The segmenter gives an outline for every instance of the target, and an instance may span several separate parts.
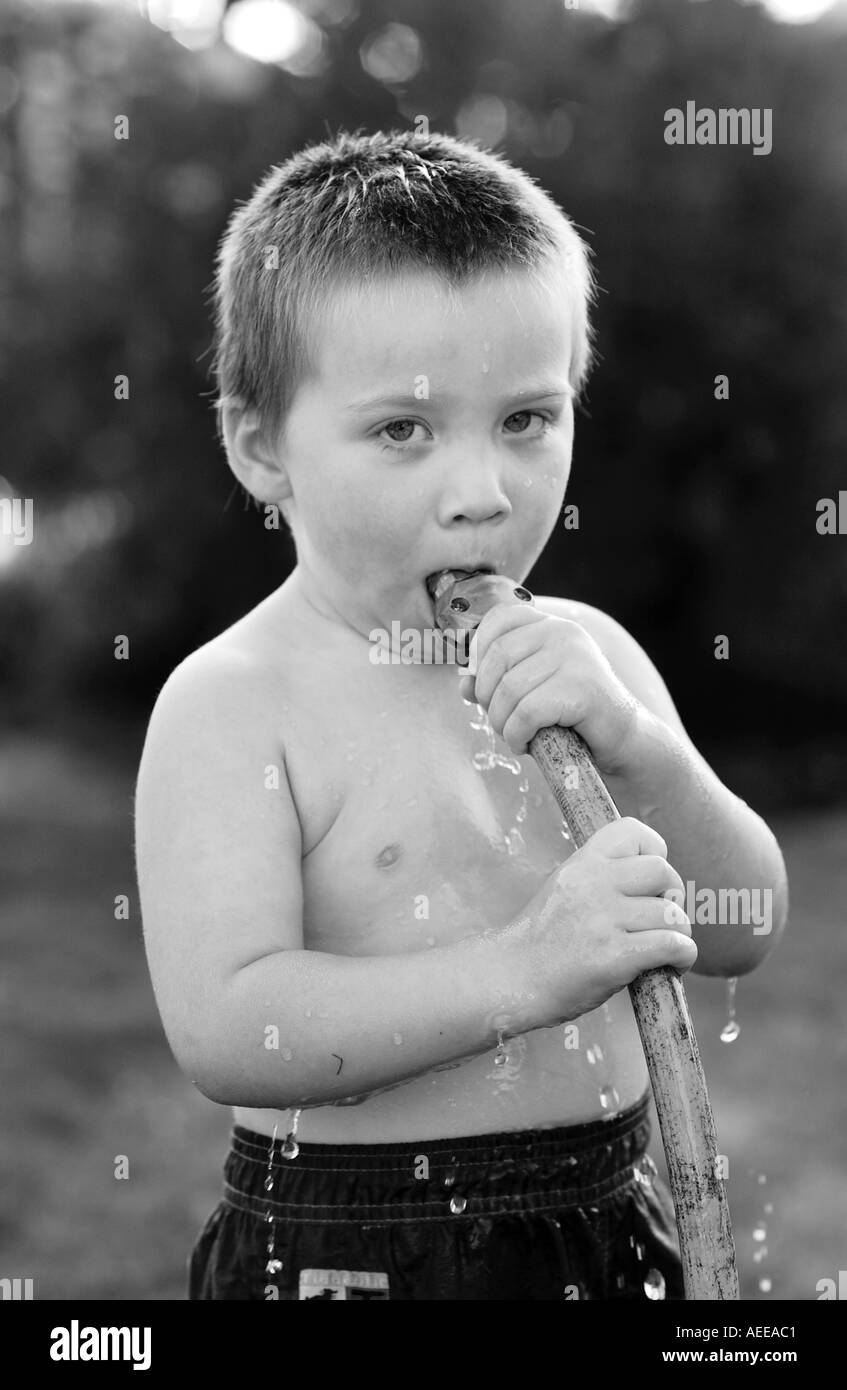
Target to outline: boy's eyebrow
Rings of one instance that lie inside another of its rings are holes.
[[[373,397],[349,403],[344,409],[349,413],[362,414],[378,408],[421,408],[421,398],[411,394],[398,393]],[[523,397],[538,400],[564,396],[574,397],[575,392],[569,383],[553,383],[546,382],[533,386],[523,387],[509,394],[503,401],[511,401]],[[439,393],[439,400],[448,404],[456,399],[453,393]]]

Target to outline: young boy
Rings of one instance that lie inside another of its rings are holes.
[[[650,1173],[647,1071],[626,984],[654,966],[736,977],[756,967],[777,941],[788,909],[783,861],[768,826],[718,780],[688,738],[659,673],[634,639],[612,618],[581,602],[553,597],[490,609],[478,629],[470,674],[449,663],[372,660],[374,634],[434,628],[429,579],[441,570],[486,568],[522,583],[543,550],[562,508],[571,462],[574,399],[588,370],[591,278],[585,249],[569,220],[531,179],[501,158],[446,135],[345,135],[303,151],[273,171],[234,215],[222,244],[217,285],[217,359],[222,427],[230,468],[255,500],[281,509],[296,541],[297,565],[287,581],[244,618],[184,660],[165,683],[151,718],[137,785],[137,859],[149,966],[164,1026],[178,1063],[210,1100],[236,1108],[222,1200],[202,1230],[190,1260],[189,1298],[597,1299],[682,1296],[672,1203]],[[584,737],[623,817],[574,853],[553,796],[527,748],[536,730],[571,725]],[[684,885],[773,889],[773,927],[697,926],[664,894]]]

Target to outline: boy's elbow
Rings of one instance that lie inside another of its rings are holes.
[[[227,1036],[222,1052],[219,1044],[203,1047],[177,1047],[171,1041],[171,1047],[180,1069],[205,1098],[220,1106],[266,1109],[292,1109],[303,1105],[295,1075],[284,1079],[261,1074],[266,1070],[268,1058],[277,1054],[262,1052],[261,1056],[247,1060]]]
[[[172,1054],[179,1068],[203,1096],[214,1103],[222,1105],[248,1105],[253,1103],[247,1096],[248,1088],[242,1071],[239,1085],[237,1082],[238,1069],[235,1065],[234,1050],[227,1039],[205,1037],[197,1030],[172,1026],[164,1028]]]
[[[244,1105],[248,1103],[241,1092],[240,1099],[236,1099],[231,1079],[221,1067],[210,1064],[208,1060],[195,1059],[189,1064],[177,1058],[182,1071],[190,1079],[192,1084],[206,1099],[221,1106]]]
[[[733,923],[709,927],[696,927],[694,935],[698,948],[698,958],[692,969],[693,973],[711,977],[740,978],[752,972],[771,955],[787,927],[789,911],[787,885],[784,881],[779,887],[766,891],[769,896],[763,899],[758,912],[742,923]]]

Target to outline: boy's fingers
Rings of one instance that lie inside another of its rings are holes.
[[[538,613],[538,609],[526,609],[505,603],[500,603],[486,614],[471,639],[467,670],[474,676],[481,672],[488,686],[485,696],[490,695],[508,667],[500,648],[491,648],[499,637],[503,637],[517,628],[530,628],[545,618],[543,613]],[[509,646],[509,666],[514,666],[537,649],[538,637],[528,631],[512,639]]]
[[[690,937],[692,936],[692,929],[690,920],[684,910],[677,902],[664,898],[661,902],[662,918],[665,925],[674,930],[679,931]]]
[[[685,897],[685,886],[677,870],[664,858],[657,854],[643,854],[634,856],[617,870],[617,885],[620,891],[629,896],[650,896],[661,897],[669,892],[674,892],[683,902]]]
[[[466,673],[461,676],[459,683],[459,691],[462,698],[468,701],[475,701],[475,682],[473,676]]]
[[[658,855],[666,859],[668,854],[667,844],[660,834],[644,823],[631,816],[627,816],[602,827],[588,840],[584,848],[593,847],[610,857],[616,858],[635,855]]]
[[[516,628],[545,620],[546,615],[542,613],[536,608],[524,604],[498,603],[484,615],[475,632],[470,645],[468,670],[475,675],[478,668],[477,661],[479,650],[479,642],[483,641],[483,650],[487,650],[491,643],[498,637]]]
[[[681,973],[690,970],[697,960],[698,950],[691,936],[668,928],[632,932],[628,937],[627,968],[632,967],[626,983],[648,970],[669,966]]]
[[[535,607],[525,603],[510,603],[497,603],[484,614],[477,628],[477,632],[482,634],[487,644],[503,633],[519,626],[545,620],[548,616]]]
[[[673,900],[660,897],[644,897],[631,900],[624,927],[627,932],[642,932],[660,929],[663,925],[691,937],[692,931],[690,920],[681,906]]]

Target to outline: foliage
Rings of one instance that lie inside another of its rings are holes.
[[[0,190],[5,206],[0,362],[6,393],[0,425],[0,473],[36,503],[43,544],[0,574],[0,672],[19,708],[47,713],[61,701],[81,699],[143,710],[177,659],[226,626],[283,580],[294,559],[284,532],[269,532],[232,486],[210,411],[208,288],[217,238],[233,205],[271,164],[334,129],[406,127],[422,112],[436,129],[477,131],[538,179],[590,234],[602,291],[597,314],[600,356],[580,418],[569,500],[580,506],[580,531],[558,531],[533,576],[535,588],[596,602],[633,629],[659,664],[692,731],[745,736],[803,718],[825,740],[847,695],[847,552],[843,539],[816,533],[816,501],[843,486],[847,412],[839,375],[843,359],[847,197],[843,159],[845,31],[775,25],[759,7],[726,1],[640,0],[621,25],[567,9],[557,0],[362,0],[358,6],[303,4],[325,28],[329,65],[311,78],[239,57],[222,43],[192,53],[130,12],[63,2],[47,8],[15,2],[0,14],[0,102],[10,106],[0,149]],[[697,105],[773,108],[773,153],[757,158],[749,147],[668,147],[663,138],[665,108]],[[378,81],[363,68],[361,50],[391,21],[418,33],[425,61],[408,81]],[[131,636],[132,662],[113,661],[117,633]],[[730,636],[730,662],[713,659],[717,633]],[[116,114],[129,115],[131,139],[113,139]],[[132,397],[116,402],[113,381],[128,373]],[[714,400],[716,375],[729,376],[730,400]],[[90,526],[94,502],[106,520]]]

